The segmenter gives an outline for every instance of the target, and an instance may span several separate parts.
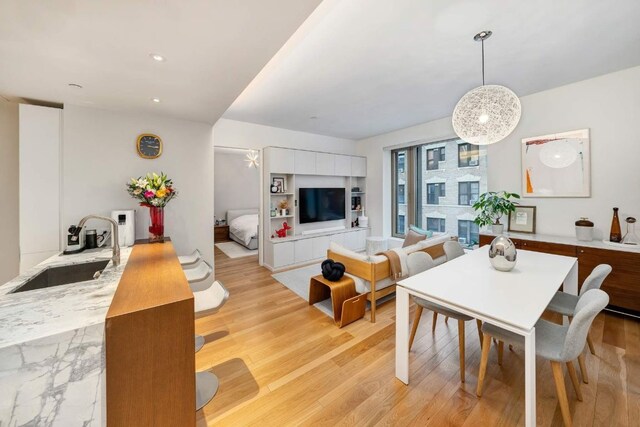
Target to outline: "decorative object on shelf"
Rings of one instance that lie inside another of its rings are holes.
[[[251,168],[258,168],[259,166],[259,156],[258,152],[254,150],[249,150],[251,151],[247,152],[245,161],[248,163],[248,167]]]
[[[587,241],[589,242],[593,240],[594,223],[587,218],[583,217],[575,223],[576,236],[577,240],[582,241]]]
[[[352,187],[351,190],[351,192],[360,192],[360,188],[358,187]]]
[[[281,193],[285,192],[285,182],[286,182],[284,177],[274,177],[272,180],[272,187],[274,186],[276,187],[276,191],[271,191],[274,193]]]
[[[487,145],[501,141],[515,129],[521,117],[521,106],[520,101],[513,91],[503,86],[497,85],[485,85],[484,48],[484,42],[492,35],[492,31],[482,31],[474,36],[474,40],[481,42],[482,58],[482,86],[477,87],[466,93],[458,102],[453,112],[452,122],[455,133],[464,141],[477,145]]]
[[[160,137],[156,135],[152,134],[142,134],[138,136],[136,143],[137,151],[140,157],[147,159],[154,159],[159,157],[162,153],[162,141]]]
[[[615,207],[613,209],[613,215],[611,227],[609,240],[612,242],[618,243],[622,242],[621,228],[618,214],[619,208]]]
[[[276,230],[276,234],[278,238],[283,238],[287,236],[287,231],[291,229],[292,229],[285,220],[282,225],[283,228],[282,229],[278,229]]]
[[[521,149],[522,191],[524,197],[590,197],[590,146],[589,129],[578,130],[522,139]]]
[[[287,199],[286,198],[279,201],[278,206],[280,210],[281,216],[286,216],[289,208],[289,203]]]
[[[519,205],[515,206],[515,210],[509,213],[508,222],[508,231],[514,232],[531,233],[535,233],[536,227],[536,206],[523,206]]]
[[[368,226],[368,217],[366,217],[364,209],[362,207],[361,214],[357,219],[358,227],[363,228],[369,227]]]
[[[127,192],[134,198],[140,201],[140,205],[150,209],[149,242],[164,242],[164,208],[170,200],[177,196],[177,192],[173,187],[173,182],[163,172],[159,175],[154,172],[143,177],[133,178],[127,185]]]
[[[640,245],[640,240],[635,232],[635,227],[636,219],[633,217],[627,217],[625,221],[627,224],[627,228],[625,236],[623,238],[622,243],[626,245],[635,246]]]
[[[489,249],[489,257],[491,264],[496,270],[506,272],[510,271],[515,267],[517,258],[517,251],[514,243],[510,239],[505,236],[497,236],[491,243]]]
[[[277,210],[274,208],[273,207],[270,211],[270,217],[276,217],[277,213]]]
[[[277,186],[274,184],[272,184],[270,188],[270,192],[273,193],[278,193],[278,186]]]
[[[478,226],[491,226],[493,234],[501,234],[504,230],[504,225],[499,222],[504,215],[508,215],[516,209],[516,203],[509,199],[520,199],[519,195],[515,193],[511,193],[504,191],[499,192],[488,192],[481,194],[476,202],[472,206],[475,211],[479,212],[474,221]]]
[[[343,276],[346,270],[344,264],[335,261],[331,259],[324,260],[321,265],[321,269],[323,277],[328,280],[334,282],[340,280]]]

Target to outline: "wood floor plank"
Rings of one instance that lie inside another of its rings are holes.
[[[414,425],[445,426],[524,425],[524,362],[522,350],[505,350],[503,366],[498,366],[495,347],[490,352],[483,398],[475,397],[480,354],[475,322],[466,323],[466,384],[459,383],[457,322],[438,321],[435,333],[431,333],[432,314],[425,310],[410,355],[411,383],[408,387],[395,378],[395,301],[380,305],[375,325],[364,318],[339,330],[331,319],[271,277],[271,272],[259,266],[255,257],[231,259],[215,248],[216,277],[230,289],[230,299],[218,313],[196,320],[196,331],[206,337],[206,345],[196,356],[196,368],[212,370],[221,382],[219,393],[197,416],[197,426],[294,426]],[[570,383],[566,380],[570,408],[575,426],[608,425],[640,425],[640,321],[604,313],[597,317],[591,331],[598,355],[585,354],[591,383],[581,385],[584,401],[578,403]],[[549,362],[537,359],[537,404],[538,426],[561,426],[562,422]]]

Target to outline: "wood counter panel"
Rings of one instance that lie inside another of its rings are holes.
[[[134,247],[107,314],[105,328],[106,352],[107,426],[195,426],[195,402],[194,305],[193,296],[172,244],[166,242],[161,244],[138,244]]]

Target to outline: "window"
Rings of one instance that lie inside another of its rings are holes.
[[[400,237],[404,236],[406,233],[407,222],[406,218],[407,214],[407,206],[411,196],[409,192],[411,188],[411,182],[407,180],[409,169],[410,150],[406,149],[392,151],[393,171],[393,184],[394,188],[392,196],[393,198],[393,224],[392,235]]]
[[[405,216],[403,215],[398,215],[397,229],[396,232],[397,234],[402,235],[406,234],[405,223]]]
[[[445,197],[445,183],[428,183],[427,186],[427,204],[435,205],[439,204],[439,197]]]
[[[398,166],[397,165],[399,174],[400,173],[404,173],[405,171],[405,161],[406,153],[404,152],[400,152],[399,151],[397,160]]]
[[[472,221],[468,220],[458,220],[458,234],[460,243],[470,245],[477,244],[479,241],[479,226]]]
[[[459,182],[458,204],[468,206],[472,205],[478,200],[479,194],[479,182]]]
[[[427,158],[427,170],[438,170],[439,166],[439,162],[445,161],[445,147],[437,147],[439,148],[428,149],[426,150]]]
[[[399,184],[398,187],[398,194],[397,196],[399,205],[400,204],[404,204],[406,203],[405,198],[405,184]]]
[[[458,144],[458,166],[462,167],[479,166],[479,151],[478,146],[468,143]]]
[[[445,232],[445,219],[443,218],[433,218],[427,217],[427,221],[426,219],[427,225],[427,230],[435,232]]]

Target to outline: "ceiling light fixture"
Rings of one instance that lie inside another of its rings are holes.
[[[247,152],[245,161],[248,162],[248,167],[250,168],[255,167],[253,168],[258,168],[259,166],[259,160],[258,162],[259,157],[258,152],[257,152],[253,150],[249,150],[251,151]]]
[[[159,103],[162,101],[158,98],[152,98],[151,100],[155,103]]]
[[[155,53],[150,53],[149,55],[153,60],[158,62],[162,62],[166,61],[166,58],[163,56],[159,54]]]
[[[477,87],[466,93],[458,102],[453,113],[452,122],[455,133],[464,141],[477,145],[488,145],[501,141],[515,129],[521,117],[521,103],[515,93],[506,87],[498,85],[485,85],[484,48],[484,41],[492,35],[492,31],[482,31],[474,36],[474,41],[480,41],[482,45],[482,86]]]
[[[74,83],[69,83],[68,86],[75,89],[82,89],[83,87],[82,85]]]

